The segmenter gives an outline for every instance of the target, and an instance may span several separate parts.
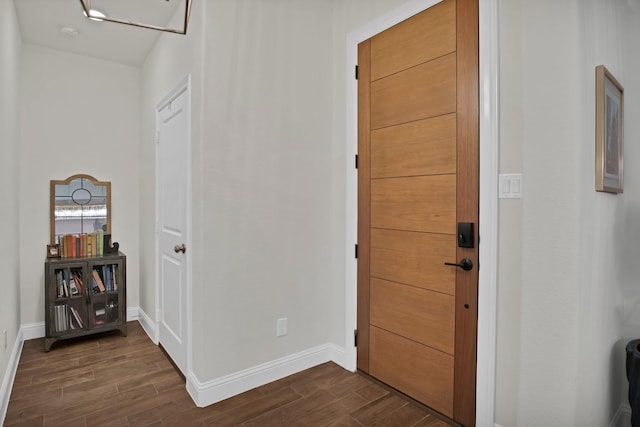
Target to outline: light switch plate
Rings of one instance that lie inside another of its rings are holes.
[[[522,176],[521,172],[516,174],[499,174],[499,198],[522,198]]]

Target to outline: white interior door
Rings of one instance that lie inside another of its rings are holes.
[[[159,287],[158,291],[159,323],[159,342],[182,372],[186,374],[188,347],[187,337],[188,271],[187,259],[189,255],[188,238],[188,164],[190,109],[188,87],[188,83],[163,103],[159,104],[157,111],[158,193],[158,243]]]

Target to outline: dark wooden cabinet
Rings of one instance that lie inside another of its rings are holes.
[[[120,330],[126,337],[126,316],[127,312],[126,297],[126,256],[122,253],[97,257],[49,259],[45,262],[45,352],[49,350],[56,341],[113,330]]]

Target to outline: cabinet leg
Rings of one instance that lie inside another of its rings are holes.
[[[59,339],[55,338],[45,338],[44,344],[44,348],[45,352],[48,352],[53,344]]]
[[[125,322],[124,324],[118,327],[118,328],[125,337],[127,336],[127,325]]]

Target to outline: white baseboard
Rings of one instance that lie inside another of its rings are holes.
[[[45,322],[35,322],[37,323],[23,324],[21,327],[22,333],[22,337],[23,341],[34,339],[41,338],[45,336]]]
[[[204,407],[252,389],[283,378],[326,362],[332,361],[343,367],[346,357],[345,350],[333,344],[325,344],[299,353],[288,356],[206,382],[200,382],[193,372],[187,373],[187,390],[198,407]]]
[[[0,389],[0,425],[4,425],[4,421],[6,416],[11,393],[21,353],[24,340],[24,333],[23,326],[21,326],[18,332],[4,377]]]
[[[619,407],[614,417],[609,426],[610,427],[631,427],[631,417],[632,411],[630,405],[627,403],[622,403]]]
[[[127,321],[134,321],[139,319],[139,307],[135,306],[137,307],[128,307],[127,309],[127,313],[126,315]]]
[[[156,322],[151,319],[141,307],[137,307],[137,319],[147,334],[156,346],[159,342],[158,331],[157,332]]]

